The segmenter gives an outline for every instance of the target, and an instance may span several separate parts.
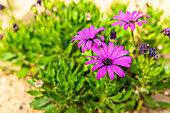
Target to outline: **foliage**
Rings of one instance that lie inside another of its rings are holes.
[[[6,61],[10,61],[21,66],[21,70],[19,72],[19,77],[23,77],[30,73],[34,79],[28,81],[33,87],[36,80],[42,80],[44,83],[42,87],[37,90],[28,91],[29,94],[35,96],[35,100],[29,104],[35,108],[33,109],[43,110],[48,113],[68,112],[66,113],[79,112],[122,112],[135,109],[140,111],[142,106],[146,105],[153,108],[163,107],[168,108],[170,103],[158,102],[152,99],[150,95],[163,92],[166,89],[170,88],[170,80],[167,78],[170,78],[170,65],[164,64],[168,61],[160,55],[159,60],[148,57],[148,53],[145,55],[139,55],[136,59],[133,53],[131,36],[129,32],[119,28],[120,27],[110,27],[113,22],[111,20],[113,15],[117,14],[119,10],[126,11],[126,4],[115,2],[112,6],[112,10],[110,14],[101,14],[98,8],[91,2],[81,0],[78,5],[73,2],[67,6],[63,2],[59,1],[52,2],[48,1],[45,4],[47,9],[45,10],[51,13],[42,13],[41,16],[36,13],[35,20],[28,25],[23,24],[22,22],[18,22],[19,30],[14,33],[12,29],[6,30],[6,35],[0,43],[0,52],[1,50],[0,58]],[[111,40],[109,38],[112,31],[115,30],[118,38],[113,42],[117,45],[123,45],[126,49],[130,51],[133,58],[133,63],[131,64],[131,68],[122,68],[126,73],[126,78],[121,78],[116,75],[114,80],[108,80],[106,76],[99,80],[96,79],[97,71],[91,72],[91,66],[85,66],[84,64],[86,60],[85,57],[91,55],[90,50],[83,53],[79,50],[76,43],[71,44],[72,37],[79,31],[85,28],[89,28],[90,25],[94,25],[96,28],[103,27],[107,29],[105,36],[106,40],[105,43],[107,43]],[[137,33],[135,33],[135,37],[137,44],[144,43],[150,44],[150,47],[158,47],[158,45],[162,45],[163,49],[158,49],[158,53],[169,53],[168,45],[170,42],[168,38],[158,32],[162,30],[161,23],[168,23],[166,19],[162,22],[159,20],[163,12],[158,10],[153,10],[153,7],[148,7],[147,14],[151,16],[151,19],[148,19],[148,24],[138,27]],[[89,21],[86,17],[91,13],[91,18]],[[54,7],[56,7],[58,11],[53,11]],[[108,18],[103,19],[105,15]],[[14,19],[13,22],[17,22]]]

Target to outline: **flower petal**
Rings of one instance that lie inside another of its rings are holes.
[[[118,75],[121,77],[125,77],[125,74],[123,70],[119,67],[115,65],[109,65],[112,66],[113,71]]]
[[[94,59],[93,59],[89,61],[84,64],[87,65],[97,63],[102,63],[102,60]]]
[[[135,19],[135,21],[139,19],[140,18],[145,17],[152,18],[150,16],[146,15],[142,15],[140,16]]]
[[[72,43],[76,40],[80,40],[84,39],[79,37],[77,38],[72,39],[71,43]]]
[[[107,49],[108,49],[107,45],[103,42],[102,43],[102,47],[100,47],[102,51],[104,57],[106,58],[107,56]]]
[[[99,39],[95,39],[93,40],[99,47],[101,45],[101,41]]]
[[[129,11],[126,11],[127,19],[130,20],[131,20],[131,16]]]
[[[124,26],[124,30],[126,30],[129,26],[129,24],[125,24]]]
[[[90,31],[91,35],[94,35],[95,33],[95,27],[92,25],[90,25]]]
[[[90,50],[92,45],[92,41],[88,40],[86,44],[87,51],[88,50]]]
[[[126,21],[130,21],[126,18],[128,17],[123,13],[125,12],[119,11],[119,13]]]
[[[140,26],[142,26],[142,23],[138,21],[135,22]]]
[[[108,66],[108,71],[109,75],[112,80],[114,79],[114,70],[113,72],[112,66]]]
[[[111,26],[111,27],[121,24],[121,25],[126,23],[122,21],[118,21],[114,22]]]
[[[119,15],[114,15],[114,17],[113,15],[114,19],[118,19],[124,21],[125,22],[129,22],[121,16]]]
[[[92,71],[94,71],[104,65],[103,63],[99,63],[97,64],[92,67]]]
[[[104,77],[105,73],[106,75],[107,70],[107,66],[104,66],[102,67],[98,70],[97,77],[98,80],[103,77]]]
[[[96,35],[100,32],[107,29],[103,28],[105,27],[101,27],[95,30],[95,35]]]
[[[85,42],[87,42],[85,40],[81,40],[78,44],[78,48],[80,49],[81,45]]]
[[[130,27],[133,32],[135,29],[135,23],[130,23]]]
[[[117,54],[117,58],[130,53],[128,50],[124,50],[126,51],[122,51]]]
[[[84,45],[82,47],[82,51],[84,54],[86,47],[86,43],[84,43]]]
[[[139,15],[143,13],[144,12],[139,12],[135,15],[137,16],[133,16],[135,17],[131,20],[135,20]]]
[[[133,11],[131,15],[131,20],[133,20],[134,16],[137,12],[138,11]]]
[[[110,59],[111,54],[112,56],[113,49],[114,47],[113,42],[110,41],[109,43],[108,52],[108,56]]]
[[[103,41],[106,39],[101,35],[97,36],[100,37],[102,40]]]
[[[146,24],[147,24],[149,23],[145,20],[139,20]]]
[[[98,47],[94,45],[95,46],[92,46],[91,50],[96,54],[102,59],[104,59],[104,57],[101,51]]]

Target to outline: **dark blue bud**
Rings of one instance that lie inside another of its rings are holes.
[[[14,23],[13,26],[13,30],[15,33],[18,29],[18,24]]]
[[[0,4],[0,10],[4,9],[5,7],[4,6]]]
[[[117,32],[113,31],[111,33],[110,39],[112,40],[116,39],[116,33]]]
[[[41,0],[37,0],[37,5],[38,3],[41,7]]]

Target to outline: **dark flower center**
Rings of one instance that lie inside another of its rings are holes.
[[[112,60],[108,58],[105,58],[104,60],[104,64],[107,65],[108,65],[112,64]]]
[[[93,38],[89,38],[88,40],[93,41]]]
[[[136,23],[135,22],[134,20],[130,20],[128,23],[128,24],[132,23]]]

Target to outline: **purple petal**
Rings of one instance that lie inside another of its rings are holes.
[[[92,45],[92,41],[88,40],[86,44],[87,51],[88,50],[90,50]]]
[[[129,24],[125,24],[124,26],[124,30],[126,30],[129,26]]]
[[[97,36],[100,37],[102,40],[103,41],[106,39],[101,35]]]
[[[81,45],[85,42],[87,42],[85,40],[81,40],[78,44],[78,48],[80,49]]]
[[[129,11],[126,11],[127,19],[130,20],[131,20],[131,16]]]
[[[126,67],[131,67],[131,65],[127,63],[123,62],[119,61],[121,62],[117,61],[114,61],[113,64],[114,64]]]
[[[108,66],[108,71],[109,75],[112,80],[114,79],[114,73],[112,67],[113,66]]]
[[[94,35],[95,33],[95,27],[92,25],[90,25],[90,31],[91,35]]]
[[[101,41],[99,39],[95,39],[93,40],[99,47],[101,45]]]
[[[146,24],[147,24],[149,23],[145,20],[139,20]]]
[[[125,74],[123,70],[119,67],[115,65],[111,65],[114,72],[121,77],[125,77]]]
[[[127,50],[123,51],[122,51],[118,53],[116,57],[118,58],[118,57],[131,53]]]
[[[123,23],[119,25],[121,26],[118,26],[121,28],[124,24],[125,26],[126,22]]]
[[[129,22],[121,16],[119,15],[114,15],[114,17],[113,15],[114,19],[118,19],[124,21],[125,22]]]
[[[91,38],[89,29],[86,28],[82,30],[85,36],[89,38]]]
[[[103,27],[101,27],[95,30],[95,35],[97,35],[100,31],[107,30]]]
[[[113,60],[116,59],[118,54],[122,51],[123,51],[124,47],[123,46],[119,46],[121,47],[114,48],[114,50],[111,57],[109,57]],[[116,47],[116,46],[115,45],[115,47]]]
[[[78,36],[82,37],[80,38],[88,39],[87,35],[84,34],[83,31],[80,31],[76,34],[78,34]]]
[[[102,67],[98,70],[97,77],[98,80],[103,77],[104,77],[105,73],[106,75],[107,70],[107,66],[104,66]]]
[[[144,12],[138,12],[134,18],[131,20],[135,20],[139,15],[143,13]]]
[[[121,24],[121,25],[126,23],[122,21],[118,21],[114,22],[111,26],[111,27]]]
[[[159,32],[162,33],[167,30],[165,29]]]
[[[130,27],[133,32],[135,29],[135,23],[130,23]]]
[[[72,39],[71,43],[72,43],[76,40],[80,40],[84,39],[79,37],[77,38]]]
[[[108,52],[108,56],[109,58],[112,54],[114,45],[113,46],[113,42],[109,42]]]
[[[123,13],[125,12],[119,11],[119,13],[126,21],[130,21],[126,18],[128,17]]]
[[[103,63],[99,63],[97,64],[92,67],[92,71],[94,71],[104,65]]]
[[[135,22],[140,26],[142,26],[142,23],[138,21]]]
[[[120,60],[118,61],[122,60],[127,62],[131,62],[132,58],[131,56],[122,56],[124,57],[120,57],[114,60]]]
[[[134,16],[137,12],[138,11],[133,11],[131,15],[131,20],[133,20]]]
[[[100,49],[96,46],[92,46],[91,50],[96,54],[102,59],[104,59],[103,55]]]
[[[102,46],[101,49],[104,57],[106,58],[107,56],[107,49],[108,49],[106,44],[103,42],[102,43],[103,48]]]
[[[86,47],[86,43],[84,43],[84,45],[82,47],[82,51],[84,54]]]
[[[102,60],[94,59],[93,59],[89,61],[84,64],[87,65],[97,63],[102,63]]]
[[[135,19],[135,21],[139,19],[140,18],[145,17],[152,18],[150,16],[146,15],[143,15],[139,16],[139,17]]]

